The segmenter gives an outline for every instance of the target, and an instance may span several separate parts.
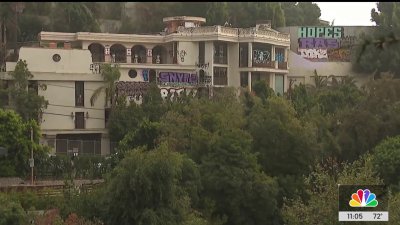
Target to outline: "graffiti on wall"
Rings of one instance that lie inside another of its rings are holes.
[[[148,90],[151,83],[145,82],[120,81],[116,83],[117,95],[120,96],[126,96],[129,100],[130,101],[140,101],[143,97],[144,93],[145,95]],[[161,97],[164,99],[170,98],[170,100],[174,100],[177,97],[181,96],[181,94],[185,93],[186,95],[190,95],[195,96],[197,92],[197,88],[181,87],[161,87],[160,90]]]
[[[185,58],[185,57],[187,54],[185,50],[181,50],[180,53],[178,50],[178,54],[181,60],[181,62],[184,62]]]
[[[275,53],[275,60],[278,62],[284,62],[285,58],[284,60],[284,54],[280,52],[276,52],[278,53]]]
[[[350,61],[350,54],[353,47],[356,41],[356,37],[354,36],[345,35],[343,27],[300,27],[298,31],[298,54],[307,59],[313,61]]]
[[[162,87],[161,89],[160,87],[161,97],[164,99],[170,98],[171,101],[180,96],[183,94],[189,95],[196,96],[197,90],[198,89],[190,88],[180,88],[166,87]]]
[[[269,62],[271,59],[271,55],[269,51],[265,50],[260,50],[256,49],[254,50],[253,51],[253,62],[259,64],[263,64]]]
[[[100,64],[90,64],[90,70],[91,70],[93,74],[100,74],[101,72],[100,68]]]
[[[187,85],[196,85],[198,82],[198,78],[197,74],[186,73],[168,72],[160,72],[159,75],[159,80],[160,84],[167,86],[173,84],[171,85],[177,86],[174,84]]]
[[[207,69],[209,68],[209,62],[207,63],[198,63],[196,62],[195,64],[198,69],[204,69],[202,70]]]
[[[149,81],[149,70],[148,69],[144,69],[143,71],[142,69],[142,74],[144,82],[145,81]]]
[[[134,97],[143,96],[147,91],[149,87],[149,83],[147,82],[136,82],[122,81],[118,81],[116,85],[117,93],[120,97],[122,95]]]

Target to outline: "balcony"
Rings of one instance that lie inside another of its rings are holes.
[[[213,35],[220,35],[228,37],[256,37],[265,38],[281,42],[285,42],[290,43],[290,38],[289,34],[285,34],[277,32],[272,30],[268,30],[256,29],[255,27],[249,28],[235,28],[220,26],[207,26],[191,28],[179,28],[176,33],[182,36],[190,36]]]
[[[287,70],[288,68],[288,62],[278,62],[278,69],[282,69]]]
[[[253,61],[253,67],[257,67],[270,68],[276,68],[275,62],[277,61],[273,61],[261,62]]]

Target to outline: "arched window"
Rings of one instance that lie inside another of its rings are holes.
[[[110,49],[111,61],[115,63],[125,63],[127,62],[126,57],[126,49],[123,45],[119,44],[113,44]]]
[[[92,57],[92,62],[105,62],[105,56],[104,52],[105,50],[104,46],[98,43],[93,43],[89,45],[88,48],[91,53]]]

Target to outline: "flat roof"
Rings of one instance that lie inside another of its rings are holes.
[[[163,21],[164,23],[174,21],[194,21],[201,22],[205,23],[206,21],[206,19],[202,17],[183,16],[175,16],[173,17],[167,17],[163,18]]]

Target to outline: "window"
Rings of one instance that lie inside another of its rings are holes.
[[[284,76],[282,75],[275,75],[275,91],[278,95],[283,96],[284,90]]]
[[[248,67],[248,43],[240,43],[239,48],[239,66],[242,67]]]
[[[199,54],[198,61],[199,59],[199,64],[204,64],[205,62],[205,42],[203,41],[201,42],[199,42]]]
[[[227,64],[227,43],[223,42],[214,42],[214,63],[219,64]]]
[[[227,68],[223,67],[214,67],[214,85],[228,85],[227,72]]]
[[[9,101],[8,90],[7,90],[9,85],[9,81],[5,80],[0,80],[0,106],[9,105]]]
[[[84,106],[84,82],[82,81],[76,81],[75,84],[75,106]]]
[[[28,83],[28,90],[31,91],[32,91],[38,95],[38,81],[34,81],[30,80]]]
[[[248,72],[241,72],[240,75],[240,86],[243,87],[247,87],[248,85]]]
[[[137,76],[137,71],[134,69],[130,69],[128,73],[129,77],[132,78],[136,78]]]
[[[85,129],[85,123],[84,112],[75,112],[75,129]]]

